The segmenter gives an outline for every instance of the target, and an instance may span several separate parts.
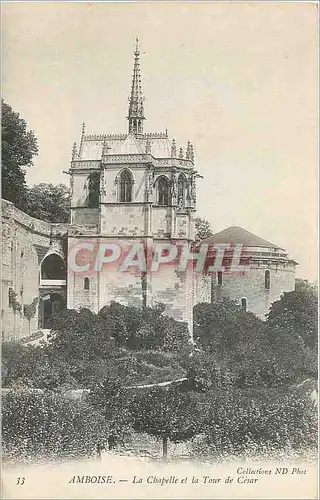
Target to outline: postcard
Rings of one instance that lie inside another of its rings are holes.
[[[317,243],[318,89],[317,2],[8,2],[2,4],[3,89],[2,110],[2,407],[2,499],[137,499],[146,498],[203,499],[307,499],[318,498],[318,272]]]

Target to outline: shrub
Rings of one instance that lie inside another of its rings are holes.
[[[317,414],[313,403],[310,399],[290,393],[273,393],[269,391],[252,392],[236,391],[228,394],[220,393],[213,394],[207,407],[205,423],[202,434],[193,444],[194,452],[199,458],[217,458],[236,457],[243,455],[255,458],[264,458],[273,450],[283,451],[288,450],[297,453],[303,453],[317,449]]]
[[[70,396],[49,392],[41,393],[27,390],[17,392],[11,391],[3,397],[2,423],[3,455],[4,461],[43,458],[55,458],[89,456],[94,452],[98,444],[105,444],[106,424],[100,413],[93,409],[84,398],[77,400],[71,399]]]

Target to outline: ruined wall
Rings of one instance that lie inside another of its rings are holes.
[[[34,333],[38,328],[39,273],[41,261],[52,245],[60,245],[62,237],[67,228],[67,224],[50,224],[31,217],[18,209],[10,202],[2,200],[2,294],[1,308],[3,336],[4,340],[16,340]],[[34,302],[36,306],[35,314],[29,321],[24,313],[24,306],[29,305]]]

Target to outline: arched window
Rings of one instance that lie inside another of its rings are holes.
[[[120,175],[119,188],[119,202],[125,203],[132,202],[133,180],[132,175],[129,170],[123,170]]]
[[[84,280],[84,290],[89,290],[90,286],[90,282],[88,277],[85,277]]]
[[[47,280],[66,280],[66,269],[65,264],[62,258],[57,254],[50,254],[42,261],[41,268],[41,278]]]
[[[243,297],[241,300],[241,307],[245,312],[247,309],[247,299]]]
[[[179,207],[183,207],[185,206],[186,190],[187,183],[185,175],[181,173],[178,178],[178,205]]]
[[[220,287],[222,285],[223,281],[223,276],[221,271],[218,271],[217,274],[217,283]]]
[[[270,290],[270,270],[266,270],[265,273],[265,288],[266,290]]]
[[[88,198],[88,207],[91,208],[97,208],[99,207],[100,187],[100,172],[93,172],[88,178],[88,189],[89,193]]]
[[[157,199],[158,205],[168,206],[169,204],[169,186],[168,179],[163,176],[158,179],[157,186],[157,195],[158,193]]]

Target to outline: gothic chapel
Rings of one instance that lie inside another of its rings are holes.
[[[137,39],[134,54],[133,76],[129,101],[127,133],[88,135],[83,124],[79,145],[74,144],[69,174],[71,190],[70,223],[53,224],[29,216],[7,201],[2,199],[2,232],[5,243],[2,247],[2,303],[3,337],[7,340],[18,340],[40,330],[49,328],[51,316],[62,308],[79,309],[84,307],[96,312],[112,301],[135,307],[154,306],[158,303],[165,304],[165,313],[180,321],[186,322],[192,334],[193,306],[200,302],[213,302],[225,296],[232,299],[264,319],[272,302],[279,299],[283,293],[294,289],[296,263],[281,248],[237,227],[231,227],[209,238],[205,243],[237,243],[245,245],[250,255],[250,264],[244,276],[222,276],[222,271],[211,277],[194,271],[191,263],[182,271],[174,260],[168,265],[159,265],[155,272],[149,263],[160,262],[159,245],[172,244],[185,248],[194,241],[194,215],[196,208],[196,178],[200,176],[195,169],[193,146],[189,141],[185,148],[177,147],[175,139],[170,139],[167,132],[144,132],[145,116],[140,74],[140,51]],[[105,245],[116,245],[125,253],[138,244],[146,257],[146,269],[132,265],[124,270],[115,262],[103,266],[97,271],[92,264],[78,272],[71,271],[70,256],[80,243],[88,246],[88,260]]]
[[[74,143],[71,165],[69,172],[71,181],[71,224],[68,231],[68,248],[72,247],[79,240],[94,241],[94,245],[111,240],[129,246],[138,241],[143,242],[145,248],[154,248],[156,242],[172,240],[180,244],[194,241],[193,217],[196,207],[196,196],[193,146],[189,141],[185,149],[176,147],[175,139],[169,139],[168,132],[144,133],[144,100],[141,85],[138,39],[136,41],[132,82],[129,101],[127,134],[87,134],[83,125],[79,147]],[[87,307],[96,312],[112,301],[139,307],[145,305],[152,306],[160,302],[166,304],[166,313],[178,320],[186,321],[191,331],[192,325],[193,291],[192,273],[178,273],[174,266],[168,266],[155,272],[139,272],[136,267],[120,274],[115,267],[104,266],[101,272],[86,276],[74,274],[68,278],[67,289],[68,308]]]

